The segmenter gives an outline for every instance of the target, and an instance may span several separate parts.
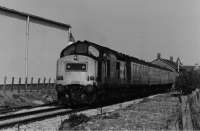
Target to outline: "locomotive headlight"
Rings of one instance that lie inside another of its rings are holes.
[[[64,95],[66,96],[64,97],[69,98],[69,95],[67,94]]]
[[[94,80],[96,78],[94,76],[90,76],[90,80]]]
[[[74,60],[78,60],[78,59],[77,55],[74,55]]]
[[[95,80],[95,77],[94,76],[89,76],[87,77],[87,81],[93,80],[91,81]]]

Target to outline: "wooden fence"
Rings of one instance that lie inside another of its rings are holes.
[[[3,79],[3,83],[1,84],[0,85],[0,90],[23,90],[27,91],[27,90],[31,91],[34,90],[51,89],[55,89],[55,79],[43,77],[44,78],[39,78],[29,77],[31,78],[24,77],[26,78],[18,77],[13,77],[9,78],[5,76]]]

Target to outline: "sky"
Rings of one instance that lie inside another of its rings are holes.
[[[147,61],[151,61],[156,58],[156,53],[161,52],[161,57],[169,59],[170,56],[173,56],[175,61],[179,57],[184,65],[193,65],[196,63],[200,63],[200,9],[200,0],[61,0],[57,1],[53,0],[1,0],[0,5],[20,11],[36,15],[71,25],[73,34],[76,40],[88,40],[124,53]],[[30,28],[29,57],[29,75],[36,77],[55,77],[56,67],[56,61],[59,57],[60,52],[67,44],[67,35],[65,31],[32,23]],[[0,43],[1,47],[0,52],[0,59],[2,63],[0,70],[0,77],[6,76],[24,76],[25,68],[24,60],[25,48],[25,21],[0,15],[0,29]]]

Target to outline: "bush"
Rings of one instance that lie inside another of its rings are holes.
[[[176,89],[181,92],[181,93],[185,95],[189,94],[194,90],[197,88],[199,88],[200,82],[200,74],[197,72],[193,70],[189,71],[184,71],[180,73],[179,77],[177,77],[176,82]]]
[[[61,126],[61,128],[62,130],[65,126],[66,125],[71,128],[77,126],[82,123],[89,121],[90,118],[83,114],[78,114],[80,115],[75,114],[71,114],[68,119],[65,120]]]

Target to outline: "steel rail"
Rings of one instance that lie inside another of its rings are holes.
[[[60,107],[48,107],[50,108],[42,109],[35,110],[20,112],[22,113],[11,114],[0,116],[0,121],[4,120],[11,119],[24,116],[27,116],[31,114],[31,115],[40,113],[52,111],[60,109],[64,109]]]
[[[10,115],[1,118],[0,116],[0,129],[5,128],[11,127],[15,125],[20,125],[29,123],[37,121],[43,120],[54,117],[64,115],[81,112],[81,111],[85,111],[91,109],[101,109],[101,111],[102,113],[104,106],[106,109],[108,105],[110,107],[115,106],[119,106],[121,109],[123,102],[126,105],[132,103],[132,104],[135,103],[141,102],[145,97],[140,98],[142,99],[134,99],[130,101],[126,101],[114,103],[105,103],[100,105],[96,105],[91,107],[85,107],[77,109],[66,109],[63,107],[58,107],[58,109],[52,109],[54,110],[49,109],[45,111],[44,109],[43,111],[39,110],[35,111],[27,113],[28,112],[22,112],[21,116],[19,113],[18,115],[14,114],[9,116]],[[135,102],[132,101],[134,100]],[[149,97],[148,95],[147,97]],[[152,97],[154,97],[153,95]],[[135,101],[136,100],[138,101]]]
[[[23,106],[15,107],[1,106],[2,109],[0,109],[0,115],[7,113],[9,113],[20,110],[27,109],[31,109],[41,107],[47,106],[51,106],[56,105],[56,102],[51,102],[53,103],[41,104],[43,105],[29,106],[31,105]]]
[[[27,113],[22,113],[17,115],[13,114],[13,118],[12,115],[6,116],[1,118],[1,116],[0,119],[1,119],[0,122],[0,129],[5,128],[11,127],[16,125],[25,124],[32,122],[46,119],[58,116],[59,115],[64,115],[74,113],[88,109],[88,107],[86,107],[78,109],[70,110],[72,109],[65,109],[60,107],[60,110],[59,108],[57,109],[49,110],[51,109],[44,111],[45,110],[41,111],[37,111],[30,113],[31,112]]]

